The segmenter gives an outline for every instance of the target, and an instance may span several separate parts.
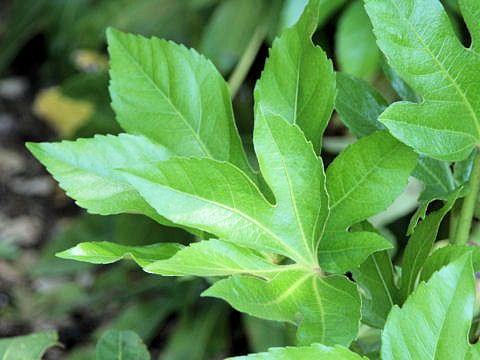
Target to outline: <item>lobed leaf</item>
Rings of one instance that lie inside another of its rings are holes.
[[[320,266],[326,271],[333,272],[344,272],[352,269],[361,263],[373,252],[372,248],[376,247],[378,251],[392,247],[390,243],[377,234],[369,232],[350,233],[346,231],[351,225],[364,220],[386,209],[402,192],[407,184],[409,176],[417,160],[417,156],[411,149],[397,141],[385,131],[380,131],[360,140],[347,148],[332,163],[327,170],[327,187],[330,199],[330,214],[327,224],[324,238],[319,242]]]
[[[351,145],[334,160],[327,169],[327,187],[330,198],[330,210],[331,214],[328,223],[327,230],[331,231],[346,230],[350,225],[364,220],[384,210],[399,196],[406,186],[410,175],[416,163],[417,155],[408,147],[396,140],[385,131],[379,131]]]
[[[331,116],[333,109],[335,93],[335,75],[332,64],[322,49],[312,43],[311,37],[317,26],[325,1],[311,1],[296,25],[284,31],[280,38],[274,41],[264,68],[261,78],[257,83],[255,91],[256,108],[255,112],[257,118],[259,113],[277,115],[292,124],[297,124],[302,130],[308,140],[312,142],[316,152],[319,153],[321,145],[322,135]]]
[[[389,63],[397,73],[423,97],[423,101],[419,104],[407,102],[398,102],[391,105],[379,118],[388,128],[393,135],[419,152],[440,160],[456,161],[465,159],[480,142],[480,93],[476,86],[480,81],[480,55],[476,51],[476,45],[468,49],[463,46],[454,33],[449,19],[439,0],[365,0],[367,11],[372,21],[379,46],[386,56]],[[464,16],[471,33],[474,45],[478,40],[479,17],[474,15],[480,11],[479,1],[466,0],[462,7]]]
[[[342,344],[349,344],[357,335],[360,316],[360,299],[355,285],[343,276],[331,276],[323,278],[320,274],[307,270],[298,269],[279,273],[268,282],[260,279],[235,275],[229,279],[221,280],[205,291],[201,296],[210,296],[225,299],[236,309],[254,316],[277,321],[285,321],[298,325],[297,339],[300,344],[309,344],[317,342],[327,345]]]

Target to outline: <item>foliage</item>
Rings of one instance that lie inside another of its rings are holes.
[[[3,360],[40,360],[47,349],[53,346],[59,345],[57,332],[52,331],[47,332],[30,334],[31,335],[8,338],[0,340],[0,354]]]
[[[279,322],[282,327],[295,329],[295,346],[280,335],[281,348],[265,340],[255,354],[230,359],[466,359],[478,359],[479,347],[468,342],[478,338],[478,325],[472,320],[476,312],[474,271],[480,270],[480,252],[468,245],[480,184],[480,161],[476,148],[480,143],[480,56],[478,50],[480,4],[475,0],[460,0],[456,16],[462,15],[473,40],[469,48],[462,45],[440,0],[367,0],[350,2],[338,20],[334,54],[342,72],[335,72],[327,53],[315,43],[315,32],[326,16],[344,5],[344,1],[274,2],[228,0],[217,5],[199,47],[212,61],[192,49],[170,41],[130,34],[109,27],[106,34],[110,59],[109,88],[113,112],[124,133],[53,143],[27,143],[28,147],[76,203],[92,214],[109,215],[136,213],[166,228],[182,229],[178,240],[164,236],[145,242],[136,241],[134,233],[126,243],[100,237],[73,242],[71,248],[57,252],[59,258],[105,265],[130,258],[154,279],[153,273],[169,277],[204,277],[205,283],[183,282],[170,301],[159,295],[165,308],[154,322],[141,309],[153,309],[155,302],[128,303],[130,312],[110,325],[115,329],[101,337],[96,349],[97,359],[115,358],[122,348],[133,358],[151,358],[137,334],[126,331],[130,325],[146,342],[154,330],[134,327],[136,316],[140,323],[159,322],[174,311],[180,319],[160,359],[202,358],[224,355],[225,342],[210,343],[207,335],[225,330],[227,307],[200,304],[196,317],[188,305],[180,311],[176,299],[204,296],[222,299],[238,311],[260,319]],[[245,54],[257,51],[261,41],[294,22],[273,41],[265,65],[254,91],[253,151],[246,148],[235,119],[232,101],[236,92],[221,74],[242,72]],[[372,218],[390,210],[414,176],[423,184],[418,208],[402,231],[409,236],[405,246],[398,246],[385,228],[372,226]],[[323,144],[334,109],[356,140],[332,158]],[[64,93],[95,103],[95,112],[112,116],[106,106],[72,83],[63,86]],[[377,77],[381,67],[392,92],[381,92],[367,82]],[[203,334],[190,349],[195,333]],[[401,252],[399,259],[392,256],[392,250]],[[96,86],[105,83],[104,72]],[[99,2],[105,9],[116,5]],[[269,332],[276,328],[263,321]],[[437,241],[447,236],[449,245]],[[232,33],[219,31],[229,25]]]

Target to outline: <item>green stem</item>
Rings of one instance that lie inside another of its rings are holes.
[[[229,79],[228,83],[230,91],[231,96],[232,100],[236,95],[240,87],[247,75],[260,48],[267,33],[268,27],[264,24],[260,24],[256,29],[245,51],[234,70]]]
[[[468,194],[464,199],[457,227],[457,231],[454,243],[456,245],[466,245],[468,241],[477,198],[480,188],[480,152],[477,152],[475,157],[471,175],[469,183],[470,189]]]
[[[454,243],[457,231],[458,225],[457,227],[458,223],[461,207],[462,209],[462,203],[463,203],[462,199],[458,199],[455,203],[451,211],[450,212],[450,218],[449,235],[449,239],[450,243]]]

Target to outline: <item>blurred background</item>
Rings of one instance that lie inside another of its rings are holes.
[[[182,230],[164,227],[145,217],[133,215],[103,216],[90,215],[75,205],[25,148],[25,141],[57,141],[101,134],[115,134],[121,131],[110,108],[105,30],[110,25],[123,31],[164,38],[192,47],[211,59],[230,85],[237,123],[246,147],[251,150],[251,134],[253,123],[253,86],[259,77],[273,39],[297,20],[307,0],[0,0],[0,338],[22,335],[45,330],[56,330],[64,347],[49,350],[45,359],[93,359],[96,340],[108,329],[126,329],[135,331],[149,347],[153,359],[165,360],[188,359],[193,360],[216,359],[294,343],[295,331],[284,324],[269,322],[239,314],[220,301],[198,297],[208,285],[208,279],[168,278],[145,274],[132,263],[125,261],[112,265],[98,266],[55,258],[54,254],[84,241],[109,241],[132,245],[150,244],[162,241],[188,243],[196,239]],[[352,75],[374,86],[384,98],[384,105],[401,98],[416,99],[416,94],[401,81],[385,63],[376,45],[369,21],[360,0],[324,0],[320,24],[313,41],[323,47],[333,61],[335,69]],[[406,239],[404,231],[414,210],[423,185],[413,179],[408,189],[392,207],[372,221],[401,249]],[[336,112],[327,130],[323,155],[327,163],[354,139]],[[469,40],[454,0],[444,0],[456,32],[466,44]],[[401,251],[391,253],[395,260],[401,256]]]

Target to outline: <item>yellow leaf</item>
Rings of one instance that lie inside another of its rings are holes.
[[[61,137],[67,137],[73,135],[74,132],[88,121],[92,115],[95,109],[94,105],[88,101],[78,100],[62,95],[60,91],[57,87],[52,87],[40,91],[36,97],[33,106],[33,110],[34,114],[49,124],[53,128],[54,128]]]
[[[95,51],[86,49],[79,49],[74,52],[73,57],[73,61],[76,66],[81,70],[87,72],[102,70],[108,70],[108,58],[104,55]]]

